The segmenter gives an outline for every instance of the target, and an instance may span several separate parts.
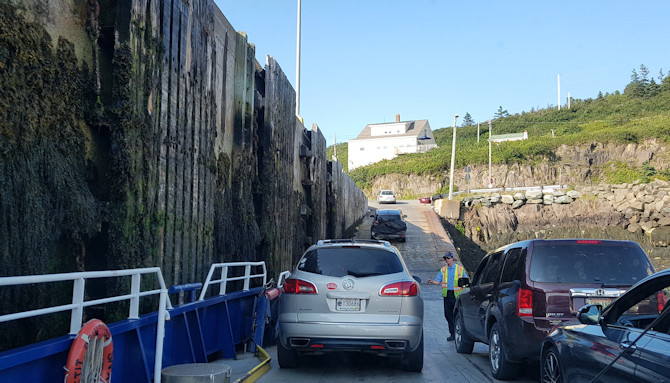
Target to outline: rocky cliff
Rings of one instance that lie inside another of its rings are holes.
[[[460,220],[465,238],[487,251],[512,242],[532,238],[594,238],[632,240],[641,244],[658,270],[670,267],[670,183],[656,180],[648,184],[638,184],[602,185],[595,187],[583,187],[580,192],[572,193],[577,198],[570,203],[552,203],[555,197],[547,198],[547,194],[540,193],[542,198],[533,198],[541,203],[527,203],[514,207],[513,200],[521,200],[510,195],[480,197],[476,199],[471,197],[462,205]],[[525,197],[529,195],[536,197],[537,191],[525,192]]]
[[[489,175],[488,165],[470,165],[470,180],[466,183],[466,174],[463,168],[454,168],[454,185],[456,190],[487,188],[492,177],[494,187],[503,188],[542,185],[554,185],[561,184],[576,187],[598,185],[611,166],[618,162],[628,164],[633,167],[639,167],[646,163],[659,171],[670,168],[670,145],[659,139],[652,139],[637,143],[620,144],[612,143],[607,144],[595,142],[571,146],[563,145],[556,149],[554,157],[538,163],[493,164]],[[371,183],[371,189],[365,191],[369,198],[373,198],[380,189],[393,189],[400,197],[409,196],[413,198],[419,196],[429,196],[445,190],[449,184],[449,168],[442,173],[437,175],[420,176],[414,175],[399,175],[391,174],[375,178]]]

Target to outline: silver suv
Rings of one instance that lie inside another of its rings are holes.
[[[411,275],[399,251],[385,241],[353,240],[323,240],[307,249],[292,274],[284,283],[279,301],[277,332],[277,347],[278,361],[281,368],[296,368],[301,354],[313,352],[338,351],[361,351],[401,357],[405,371],[421,372],[423,365],[423,301],[418,278]]]

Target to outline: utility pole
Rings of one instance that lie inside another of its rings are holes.
[[[561,108],[560,85],[560,74],[558,74],[558,107],[559,112]]]
[[[571,107],[571,96],[569,91],[568,93],[568,109],[572,108]]]
[[[337,157],[336,148],[337,148],[336,139],[336,134],[334,134],[334,157],[338,158]]]
[[[480,124],[478,121],[477,136],[477,143],[481,142],[480,141]]]
[[[489,140],[488,138],[489,144],[489,180],[490,180],[489,184],[489,188],[492,188],[493,184],[492,172],[491,168],[492,140],[491,142],[492,136],[491,137],[492,129],[492,123],[489,119],[488,125],[489,123]]]
[[[454,117],[453,136],[452,143],[451,164],[450,169],[449,192],[449,200],[452,200],[453,181],[454,175],[455,154],[456,138],[456,132],[457,120],[458,116],[457,113]]]
[[[301,0],[298,0],[297,11],[297,42],[296,65],[296,109],[295,114],[302,120],[300,117],[300,72],[301,50]]]

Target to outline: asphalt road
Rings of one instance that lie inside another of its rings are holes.
[[[425,303],[424,320],[424,367],[421,373],[404,372],[398,359],[355,353],[333,353],[303,357],[298,369],[280,369],[276,361],[276,346],[270,347],[266,350],[272,358],[270,370],[258,379],[259,382],[285,382],[289,383],[318,382],[384,382],[388,383],[403,382],[495,382],[490,373],[488,362],[488,346],[477,342],[473,353],[469,355],[458,354],[455,349],[454,342],[447,342],[448,330],[443,314],[443,305],[439,286],[424,283],[429,278],[434,278],[442,264],[440,256],[448,249],[453,248],[429,204],[421,204],[417,201],[400,201],[395,205],[382,205],[381,208],[399,208],[405,213],[408,226],[407,239],[405,243],[393,242],[401,251],[410,270],[423,281],[421,287]],[[522,366],[520,377],[515,381],[523,383],[539,381],[539,365]],[[370,238],[369,230],[371,219],[368,215],[358,229],[356,238]],[[380,207],[375,201],[369,201],[370,208],[374,209]]]

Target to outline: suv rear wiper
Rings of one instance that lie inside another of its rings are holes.
[[[630,284],[618,284],[614,283],[610,284],[604,283],[600,286],[603,288],[608,288],[625,287],[630,287]]]

